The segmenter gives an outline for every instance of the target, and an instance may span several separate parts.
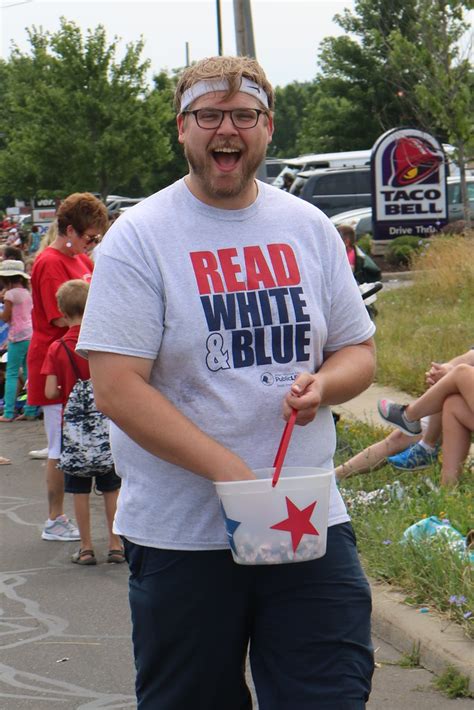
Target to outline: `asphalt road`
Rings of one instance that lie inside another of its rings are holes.
[[[135,708],[127,589],[127,566],[105,564],[107,545],[102,500],[94,494],[91,498],[92,525],[99,564],[95,567],[79,567],[70,563],[70,556],[78,544],[41,541],[40,534],[45,515],[44,462],[29,459],[27,451],[45,446],[41,422],[23,422],[0,425],[0,454],[13,460],[12,466],[0,466],[0,710],[37,710],[53,708],[60,710],[85,710]],[[449,700],[432,688],[432,674],[422,669],[403,669],[397,664],[401,655],[380,639],[374,639],[378,666],[368,710],[468,710],[473,710],[473,700]],[[66,501],[66,512],[72,513],[71,499]]]

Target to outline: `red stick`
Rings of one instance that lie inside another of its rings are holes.
[[[275,487],[278,481],[281,471],[288,447],[291,436],[295,423],[298,410],[292,409],[290,417],[285,426],[273,466],[275,469],[272,481],[272,487]]]

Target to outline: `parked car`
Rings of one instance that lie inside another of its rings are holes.
[[[356,233],[356,237],[366,234],[372,234],[372,207],[366,207],[366,208],[350,210],[332,216],[331,220],[335,226],[347,224],[353,227]],[[459,175],[447,178],[448,222],[453,222],[464,219],[463,206],[461,199],[461,187]],[[466,179],[470,208],[471,219],[474,219],[474,175],[466,175]]]
[[[285,163],[285,159],[279,158],[265,158],[265,179],[268,184],[273,184],[275,179],[281,171],[282,167]]]
[[[301,172],[297,175],[290,192],[313,204],[321,209],[326,215],[331,216],[342,211],[370,206],[371,201],[370,169],[367,165],[362,167],[338,169],[324,169]]]
[[[451,222],[464,219],[464,213],[461,192],[460,176],[447,177],[448,205],[448,221]],[[466,175],[466,183],[468,195],[471,220],[474,219],[474,175]]]
[[[344,151],[333,153],[305,154],[292,159],[285,159],[280,172],[272,184],[280,189],[283,185],[283,177],[286,172],[290,172],[294,174],[310,170],[334,168],[348,168],[360,166],[370,165],[371,154],[371,150],[363,150],[359,151]]]
[[[110,195],[106,202],[106,206],[108,211],[109,218],[119,213],[124,209],[132,206],[142,201],[145,197],[134,198],[117,196],[113,196],[115,199],[110,199]]]
[[[372,234],[372,207],[365,207],[357,209],[346,211],[337,214],[330,217],[331,222],[336,226],[346,225],[351,226],[355,231],[357,239],[364,234]]]

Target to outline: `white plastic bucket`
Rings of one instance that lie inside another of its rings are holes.
[[[246,565],[277,564],[306,561],[322,557],[326,549],[330,488],[333,471],[306,467],[283,467],[277,485],[272,489],[273,468],[255,470],[256,480],[216,482],[215,486],[220,501],[233,558],[236,563]]]

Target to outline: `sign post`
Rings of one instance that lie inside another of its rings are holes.
[[[373,145],[371,158],[373,230],[374,240],[390,240],[403,235],[419,237],[429,237],[447,223],[447,202],[445,156],[441,145],[433,136],[419,130],[407,128],[397,128],[384,133]]]

